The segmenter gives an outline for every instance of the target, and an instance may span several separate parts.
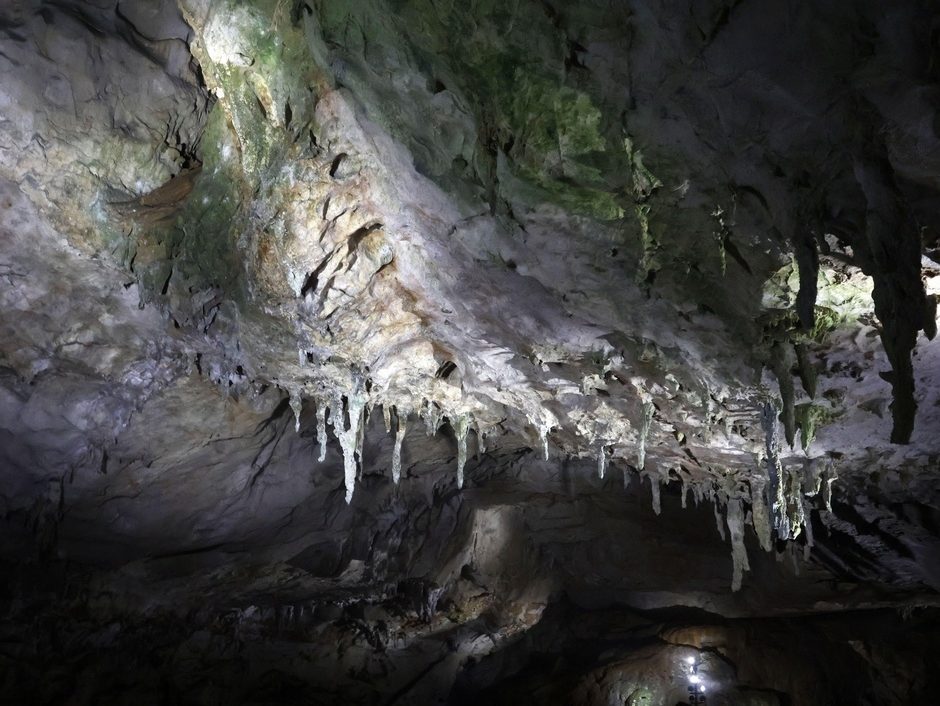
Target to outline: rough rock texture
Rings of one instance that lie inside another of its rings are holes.
[[[0,197],[0,701],[12,703],[450,703],[671,704],[686,698],[683,658],[699,654],[714,704],[929,703],[938,691],[937,609],[940,586],[940,346],[935,339],[940,282],[940,20],[928,1],[690,2],[356,0],[13,0],[0,6]]]

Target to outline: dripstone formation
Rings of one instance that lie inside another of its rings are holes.
[[[0,704],[523,704],[667,706],[705,697],[708,704],[931,704],[940,687],[940,400],[940,15],[932,2],[695,0],[7,0],[0,9]]]

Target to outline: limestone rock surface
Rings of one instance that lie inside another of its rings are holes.
[[[929,703],[937,692],[940,571],[940,343],[935,339],[940,278],[940,20],[930,3],[574,0],[11,0],[0,6],[0,554],[0,700],[4,703],[451,703],[668,704],[686,699],[686,657],[699,659],[714,704]]]

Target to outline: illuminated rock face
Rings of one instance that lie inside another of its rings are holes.
[[[665,703],[686,697],[681,658],[691,646],[707,654],[712,703],[929,703],[937,691],[936,608],[940,579],[940,346],[934,338],[940,282],[937,24],[921,2],[819,2],[792,7],[730,2],[437,2],[433,0],[13,1],[0,8],[0,501],[4,631],[18,637],[0,678],[5,700],[68,701],[399,703]]]

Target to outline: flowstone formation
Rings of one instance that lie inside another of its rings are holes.
[[[940,347],[935,338],[940,284],[940,130],[936,119],[940,34],[927,4],[682,2],[358,0],[15,0],[0,9],[0,509],[3,518],[4,636],[33,632],[0,661],[0,690],[52,702],[99,703],[129,669],[149,675],[123,694],[199,703],[324,695],[319,703],[432,703],[498,693],[542,693],[549,703],[657,703],[675,696],[671,660],[690,645],[722,655],[715,703],[824,703],[836,693],[786,679],[741,647],[757,629],[788,635],[782,616],[805,618],[807,633],[832,642],[833,671],[863,672],[879,703],[908,703],[936,690],[932,654],[919,641],[935,627],[940,577]],[[918,636],[879,652],[877,630],[897,631],[895,609]],[[84,672],[83,653],[98,644],[108,655]],[[540,649],[558,657],[555,671],[535,667]],[[858,626],[818,616],[859,610]],[[792,658],[791,668],[812,674],[811,660]]]

